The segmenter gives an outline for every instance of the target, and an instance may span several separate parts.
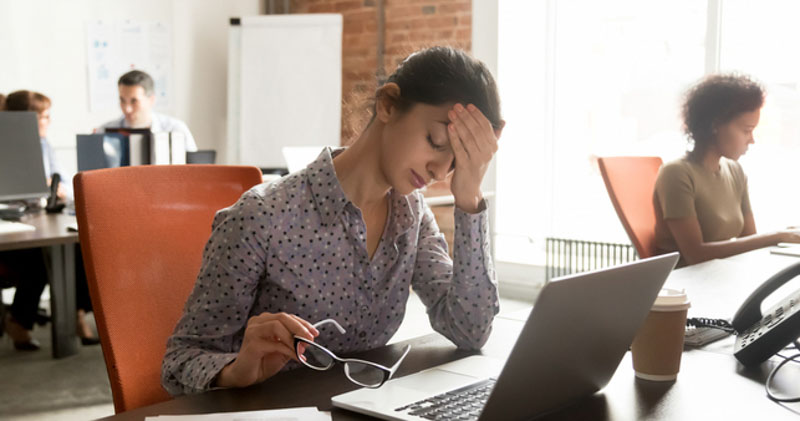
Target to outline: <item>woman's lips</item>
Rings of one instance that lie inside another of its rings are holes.
[[[413,185],[417,188],[421,188],[425,186],[426,184],[425,180],[413,170],[411,170],[412,176],[412,181]]]

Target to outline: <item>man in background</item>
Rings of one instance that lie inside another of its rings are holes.
[[[176,132],[184,134],[186,142],[186,150],[192,152],[198,149],[194,139],[187,125],[182,121],[175,118],[154,112],[153,107],[156,99],[153,79],[147,73],[137,70],[132,70],[121,76],[118,83],[120,106],[123,113],[122,117],[105,123],[98,131],[103,132],[108,128],[150,128],[152,132]]]

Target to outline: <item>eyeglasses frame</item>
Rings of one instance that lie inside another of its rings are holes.
[[[411,345],[407,345],[401,357],[395,363],[391,368],[374,362],[359,359],[349,358],[341,358],[325,347],[307,339],[294,335],[294,347],[296,355],[299,361],[309,368],[319,371],[324,371],[328,370],[334,366],[336,362],[343,364],[346,377],[352,382],[360,386],[368,388],[378,388],[391,378],[407,355],[411,349]],[[365,384],[354,379],[349,372],[347,363],[357,363],[377,368],[383,373],[383,379],[379,384],[375,385]],[[308,363],[302,358],[298,350],[298,344],[301,342],[316,348],[326,353],[332,359],[331,364],[323,368],[314,366]],[[312,325],[316,328],[326,324],[333,324],[342,335],[347,331],[337,322],[333,319],[326,319]]]

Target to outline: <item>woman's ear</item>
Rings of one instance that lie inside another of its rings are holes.
[[[390,120],[392,114],[396,113],[397,109],[396,104],[400,97],[400,88],[396,83],[390,82],[379,88],[376,93],[376,111],[377,117],[381,122],[386,123]]]

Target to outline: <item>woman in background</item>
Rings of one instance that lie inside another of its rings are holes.
[[[722,258],[783,242],[800,242],[800,232],[786,231],[758,234],[750,203],[746,176],[738,160],[754,142],[753,131],[758,125],[765,96],[763,88],[748,77],[739,75],[710,75],[689,90],[682,109],[685,132],[693,142],[694,148],[682,158],[665,164],[659,172],[655,188],[654,201],[657,215],[656,242],[660,252],[680,251],[683,264],[693,264],[713,259]]]
[[[14,301],[5,321],[5,327],[16,348],[22,350],[39,350],[39,344],[30,336],[41,293],[48,280],[41,249],[26,249],[15,256],[3,251],[0,258],[10,270],[16,280],[17,290]],[[6,97],[4,110],[9,111],[36,111],[38,119],[38,128],[42,151],[42,155],[47,183],[50,184],[52,175],[60,171],[47,137],[50,121],[51,100],[46,96],[37,92],[22,90],[11,93]],[[76,284],[77,334],[84,345],[92,345],[100,343],[85,319],[86,313],[92,310],[80,249],[76,253]],[[62,200],[67,199],[70,190],[62,180],[57,189],[57,197]]]

